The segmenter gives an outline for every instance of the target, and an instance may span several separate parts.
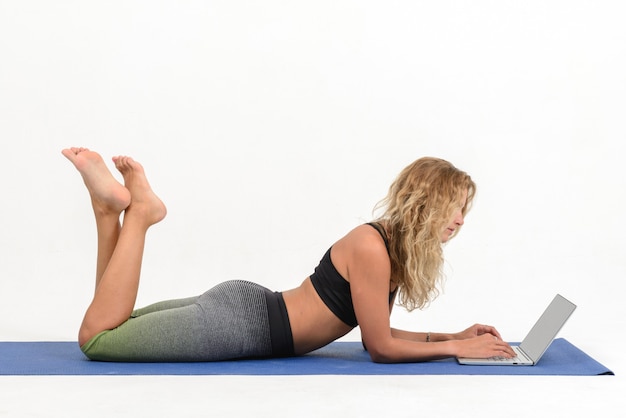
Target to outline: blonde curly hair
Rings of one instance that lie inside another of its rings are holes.
[[[469,210],[476,191],[476,186],[469,175],[443,159],[428,157],[424,157],[415,161],[404,169],[390,186],[387,196],[376,205],[375,210],[382,209],[382,214],[375,220],[384,226],[388,235],[392,274],[392,280],[400,288],[399,303],[409,311],[423,308],[439,294],[438,285],[442,278],[443,254],[441,238],[444,231],[455,212],[461,208],[463,196],[467,190],[467,199],[461,213],[465,215]]]

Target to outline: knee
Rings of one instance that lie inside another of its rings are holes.
[[[79,329],[78,338],[78,343],[80,347],[81,347],[89,341],[95,334],[92,333],[83,326]]]
[[[106,329],[95,328],[90,326],[84,320],[79,330],[78,337],[78,343],[80,347],[84,346],[84,345],[101,332],[106,331]]]

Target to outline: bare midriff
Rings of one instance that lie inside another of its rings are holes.
[[[324,346],[333,341],[343,336],[353,329],[334,315],[324,303],[319,296],[312,284],[310,278],[306,278],[299,287],[283,292],[284,301],[287,309],[294,342],[294,350],[297,355],[304,354]]]

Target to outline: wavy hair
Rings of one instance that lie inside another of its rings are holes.
[[[409,311],[426,307],[439,293],[438,287],[443,276],[443,251],[441,237],[454,214],[461,207],[463,194],[467,191],[467,200],[462,209],[463,216],[469,211],[477,187],[469,175],[446,161],[438,158],[424,157],[415,161],[404,169],[390,186],[387,196],[375,206],[375,211],[382,210],[382,214],[375,220],[384,226],[388,235],[392,280],[400,287],[399,304]]]

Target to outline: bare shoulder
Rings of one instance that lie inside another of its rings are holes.
[[[372,226],[365,224],[355,228],[338,241],[333,245],[331,256],[333,263],[338,271],[346,280],[351,281],[351,275],[357,271],[368,271],[377,275],[390,276],[390,261],[385,244],[379,232]]]

